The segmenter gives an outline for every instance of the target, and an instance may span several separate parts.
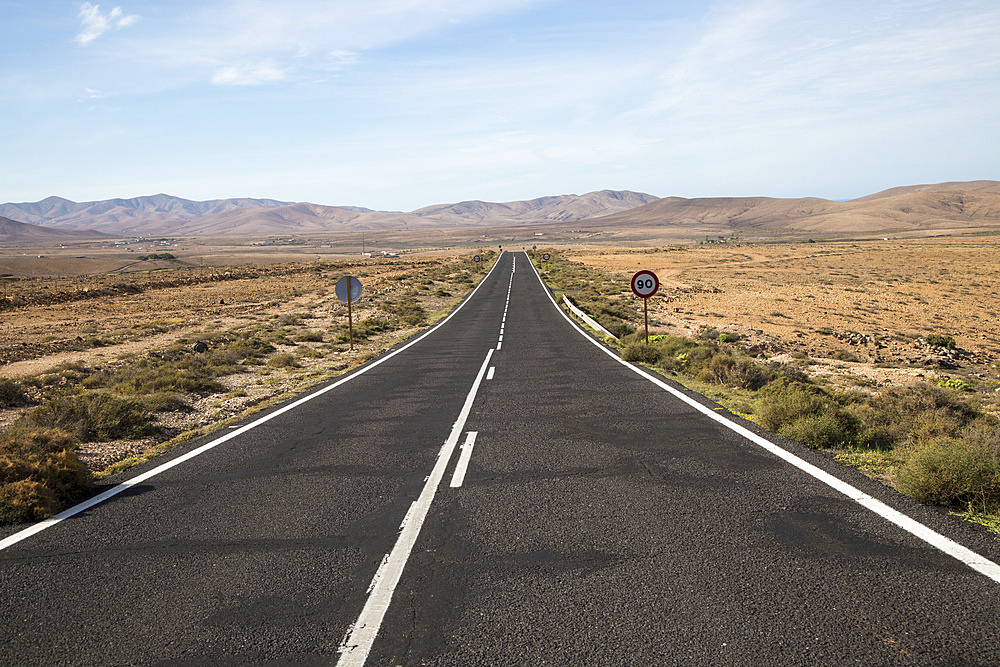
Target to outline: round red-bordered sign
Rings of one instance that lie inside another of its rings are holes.
[[[550,255],[549,253],[545,253],[541,256],[544,261],[548,261],[550,259]]]
[[[638,272],[632,277],[630,285],[633,292],[636,296],[646,299],[654,295],[658,291],[659,283],[658,278],[655,273],[647,270],[643,270]]]
[[[480,255],[475,255],[473,259],[473,261],[477,263],[481,262],[481,258]]]

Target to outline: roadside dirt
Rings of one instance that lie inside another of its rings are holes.
[[[662,280],[660,292],[649,301],[651,324],[665,332],[693,334],[707,327],[739,334],[749,349],[801,364],[813,375],[826,376],[837,385],[878,387],[912,383],[915,379],[931,377],[960,377],[996,393],[1000,355],[1000,299],[996,277],[1000,272],[1000,241],[995,237],[894,241],[757,245],[709,245],[640,250],[579,250],[567,252],[567,258],[621,277],[623,290],[641,311],[641,303],[628,291],[628,280],[636,270],[654,270]],[[955,348],[932,344],[934,335],[953,337]]]
[[[273,355],[293,355],[294,365],[260,364],[241,373],[219,377],[226,390],[205,396],[186,395],[187,409],[157,414],[163,434],[145,439],[81,443],[78,456],[92,471],[100,471],[125,458],[137,456],[172,436],[198,429],[205,429],[331,377],[412,335],[426,324],[377,333],[356,341],[354,348],[337,341],[347,323],[347,306],[336,297],[334,285],[342,275],[355,275],[364,283],[364,296],[352,307],[355,325],[368,317],[384,316],[381,306],[387,298],[412,294],[432,320],[453,307],[464,294],[466,287],[427,278],[421,273],[455,257],[439,256],[424,258],[280,264],[261,267],[194,268],[110,276],[6,278],[0,298],[0,377],[27,381],[42,376],[45,382],[61,382],[59,374],[81,369],[113,369],[160,352],[181,341],[186,345],[220,332],[263,326],[283,333],[286,342],[277,344]],[[24,410],[0,410],[0,428],[13,423]]]

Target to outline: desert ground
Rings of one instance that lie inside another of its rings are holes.
[[[374,245],[374,256],[362,256],[353,236],[324,244],[314,240],[280,239],[238,243],[223,239],[134,239],[115,245],[105,240],[55,247],[5,247],[0,250],[0,377],[46,386],[74,374],[119,367],[175,346],[217,334],[266,327],[277,342],[276,353],[294,354],[295,365],[266,365],[222,378],[227,393],[187,397],[187,410],[159,414],[165,435],[138,440],[83,444],[80,457],[95,472],[152,448],[168,436],[209,427],[337,374],[418,331],[453,306],[471,287],[453,269],[471,271],[474,249],[439,246],[414,251],[419,239],[396,242],[388,258]],[[846,388],[861,387],[871,391],[920,379],[959,378],[975,386],[988,401],[1000,399],[1000,324],[996,276],[1000,274],[1000,236],[966,236],[884,241],[696,244],[624,248],[597,244],[593,238],[557,246],[569,259],[619,277],[625,295],[630,275],[641,268],[655,271],[661,280],[660,292],[648,302],[654,331],[693,335],[706,328],[737,333],[749,350],[790,362]],[[334,281],[348,273],[361,278],[366,294],[354,313],[356,322],[383,314],[385,303],[406,294],[415,298],[429,315],[422,325],[374,333],[351,351],[342,339],[347,307],[334,296]],[[953,337],[954,350],[928,344],[931,335]],[[18,419],[18,409],[0,410],[0,426]],[[174,258],[140,258],[168,251]]]
[[[987,236],[853,242],[752,244],[710,244],[624,250],[567,248],[567,258],[619,277],[626,293],[630,276],[639,269],[653,270],[662,282],[658,294],[649,300],[651,323],[663,332],[692,333],[707,327],[739,333],[749,347],[777,357],[804,360],[811,374],[828,375],[846,384],[868,383],[872,386],[904,384],[920,377],[964,377],[995,390],[1000,359],[1000,298],[996,276],[1000,274],[1000,237]],[[954,350],[929,345],[926,339],[934,334],[954,337]]]
[[[390,258],[326,253],[319,258],[277,247],[250,248],[203,245],[194,253],[170,247],[179,259],[137,260],[139,254],[91,247],[35,249],[33,254],[0,250],[0,367],[0,379],[15,380],[25,386],[36,404],[64,384],[69,391],[90,374],[116,370],[182,345],[188,350],[196,340],[230,339],[242,332],[254,332],[274,343],[274,359],[283,354],[293,363],[265,363],[220,378],[225,390],[185,396],[183,409],[158,413],[162,434],[138,440],[83,443],[79,448],[80,459],[95,472],[154,447],[169,438],[244,414],[340,373],[408,337],[452,308],[487,268],[472,262],[475,251],[447,252],[436,250]],[[363,320],[386,317],[387,305],[410,297],[427,313],[422,322],[359,334],[353,350],[348,343],[348,307],[335,296],[334,283],[345,274],[361,279],[365,295],[351,308],[356,333],[364,333]],[[0,408],[0,427],[14,423],[30,406]]]

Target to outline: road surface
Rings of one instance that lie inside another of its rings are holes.
[[[1000,548],[984,531],[917,504],[809,450],[769,437],[705,401],[653,381],[647,373],[616,360],[561,315],[523,253],[506,254],[454,315],[424,336],[340,379],[227,433],[206,437],[110,482],[116,495],[29,533],[10,527],[0,532],[0,664],[670,665],[851,664],[1000,664]]]

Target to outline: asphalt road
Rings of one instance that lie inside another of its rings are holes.
[[[505,253],[478,289],[453,316],[424,338],[227,436],[206,438],[115,481],[128,479],[189,453],[201,452],[75,515],[0,550],[0,664],[248,664],[513,665],[1000,664],[1000,583],[889,521],[802,469],[810,463],[996,563],[1000,546],[981,530],[914,503],[795,444],[769,439],[806,463],[797,467],[612,358],[570,324],[549,298],[524,255]]]

